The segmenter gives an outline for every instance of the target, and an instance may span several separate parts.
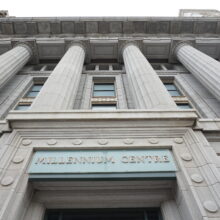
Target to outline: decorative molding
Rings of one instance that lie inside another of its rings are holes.
[[[183,143],[183,138],[175,138],[174,141],[175,143],[179,144]]]
[[[75,139],[75,141],[74,139],[72,143],[75,145],[80,145],[84,142],[83,141],[79,139]]]
[[[99,141],[98,139],[98,144],[103,145],[104,145],[108,144],[108,140],[104,139],[100,139]]]
[[[31,144],[33,142],[29,139],[26,139],[22,141],[22,144],[25,146],[27,146]]]
[[[187,161],[191,161],[192,160],[192,156],[188,153],[185,153],[181,154],[181,156],[182,160]]]
[[[126,144],[130,145],[134,143],[134,140],[132,139],[124,139],[123,143],[124,142]]]
[[[192,181],[198,183],[199,183],[203,182],[203,178],[200,174],[194,173],[196,174],[192,174],[191,177]]]
[[[2,187],[3,186],[7,186],[11,185],[14,181],[14,178],[10,176],[7,176],[3,178],[1,182]]]
[[[204,202],[203,205],[204,207],[208,212],[215,213],[218,211],[218,207],[216,203],[213,201],[208,200]]]
[[[57,140],[53,139],[51,139],[47,141],[48,146],[49,145],[53,145],[57,144]]]
[[[12,161],[14,162],[12,163],[18,164],[22,162],[23,162],[24,158],[25,157],[19,156],[15,156]]]
[[[156,144],[159,143],[159,140],[155,138],[151,138],[147,141],[152,144]]]

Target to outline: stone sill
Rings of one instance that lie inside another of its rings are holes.
[[[83,110],[67,110],[69,111],[45,112],[19,111],[11,111],[6,119],[9,123],[11,128],[28,128],[51,127],[64,127],[68,128],[73,127],[118,127],[116,128],[125,127],[135,127],[139,126],[146,127],[194,127],[197,117],[195,110],[127,110],[105,111]]]
[[[197,123],[197,127],[198,127],[203,130],[206,131],[220,131],[220,118],[218,119],[199,119]]]

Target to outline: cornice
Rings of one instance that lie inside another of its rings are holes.
[[[77,126],[80,124],[81,128],[84,123],[86,127],[88,124],[95,127],[102,126],[107,122],[113,125],[110,126],[115,126],[115,124],[126,127],[130,126],[132,127],[137,125],[135,124],[140,124],[145,127],[158,127],[156,126],[165,127],[193,127],[197,119],[197,114],[196,116],[195,110],[118,110],[113,112],[109,111],[102,111],[80,110],[69,111],[49,112],[42,112],[24,111],[26,112],[18,111],[12,111],[8,114],[7,119],[12,129],[13,128],[32,128],[41,127],[41,128],[50,126],[61,127],[66,127]]]
[[[89,36],[108,35],[110,34],[116,36],[135,36],[139,35],[143,36],[152,35],[164,35],[171,36],[181,35],[202,35],[217,36],[220,32],[220,18],[217,17],[213,18],[197,18],[163,17],[54,17],[50,18],[46,17],[32,18],[19,18],[0,18],[0,36],[19,36],[23,37],[32,36],[64,36],[62,35],[71,36]]]

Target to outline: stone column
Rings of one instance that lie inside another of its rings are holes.
[[[30,110],[45,111],[55,111],[71,109],[73,108],[73,106],[77,92],[80,80],[84,62],[85,56],[85,50],[83,46],[79,43],[73,43],[69,48],[61,60],[51,74],[45,83],[43,87],[31,106]]]
[[[12,78],[16,75],[16,73],[22,69],[32,56],[32,51],[30,47],[28,45],[24,44],[19,44],[9,51],[0,56],[0,89]]]
[[[177,46],[175,50],[175,54],[180,62],[202,83],[220,102],[220,62],[219,62],[207,55],[202,52],[201,52],[190,45],[186,43],[182,43]]]
[[[133,43],[128,43],[124,48],[122,52],[126,72],[129,83],[133,89],[134,99],[135,104],[136,108],[141,109],[173,109],[177,107],[172,98],[167,91],[165,87],[160,79],[148,61],[137,46]]]

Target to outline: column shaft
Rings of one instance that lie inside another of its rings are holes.
[[[187,44],[183,43],[178,46],[175,51],[177,57],[180,62],[198,79],[218,100],[220,100],[220,63],[209,56],[203,53],[198,50]]]
[[[154,109],[152,108],[165,109],[176,108],[176,105],[164,86],[157,74],[152,67],[140,50],[136,45],[130,44],[124,47],[123,56],[126,72],[128,79],[129,83],[133,88],[134,100],[136,104],[136,108],[143,109]]]
[[[21,70],[31,57],[32,56],[32,52],[30,48],[26,45],[21,44],[0,56],[0,89],[15,75],[16,75],[17,72]]]
[[[79,83],[81,76],[84,61],[85,57],[85,52],[82,46],[78,44],[75,44],[70,47],[56,67],[51,74],[41,90],[39,94],[34,101],[31,107],[31,110],[49,111],[60,110],[64,110],[71,109],[73,106],[78,88]]]

